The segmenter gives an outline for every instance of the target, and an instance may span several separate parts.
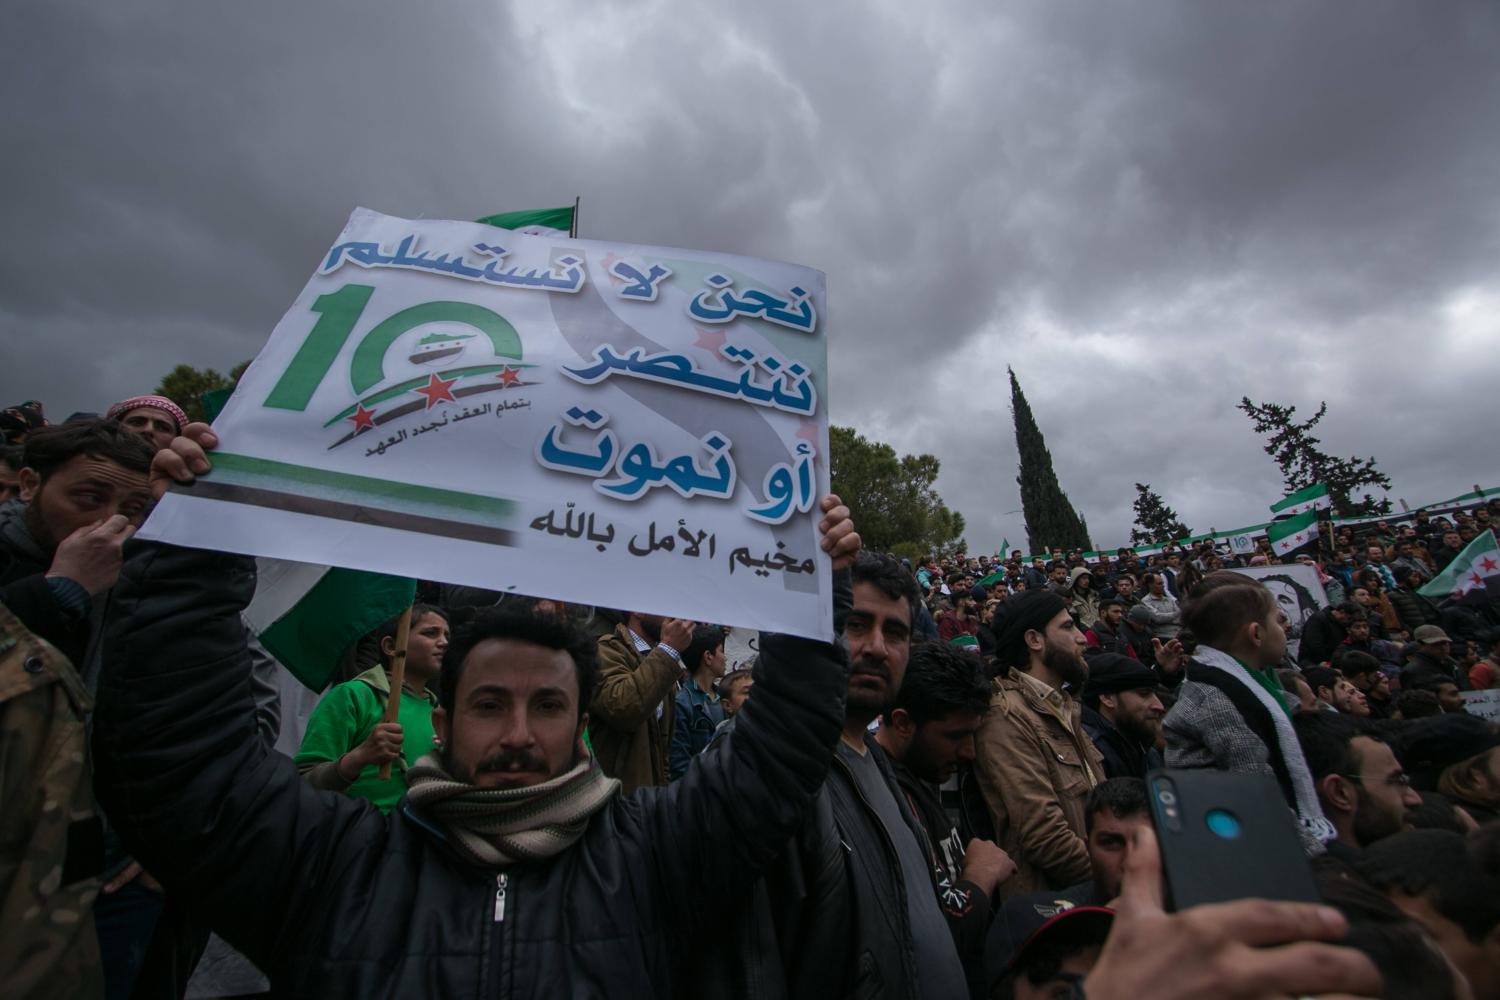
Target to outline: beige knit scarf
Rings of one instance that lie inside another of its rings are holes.
[[[570,847],[583,833],[591,817],[619,793],[621,782],[605,776],[591,756],[584,757],[574,768],[538,785],[509,789],[489,789],[458,781],[445,771],[437,752],[429,752],[407,771],[410,805],[445,828],[455,849],[469,861],[484,867],[497,867],[549,858]]]

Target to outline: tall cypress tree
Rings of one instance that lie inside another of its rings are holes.
[[[1008,368],[1012,392],[1012,406],[1019,460],[1019,486],[1030,551],[1036,554],[1054,547],[1088,549],[1092,547],[1085,524],[1073,508],[1058,482],[1049,452],[1013,371]]]

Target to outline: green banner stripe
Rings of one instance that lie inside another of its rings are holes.
[[[486,523],[508,521],[515,513],[515,502],[506,499],[367,477],[224,452],[213,452],[211,458],[214,468],[213,478],[265,485],[269,482],[287,492],[294,486],[319,488],[333,494],[350,494],[387,501],[399,505],[442,509],[447,512],[460,511],[483,517]]]

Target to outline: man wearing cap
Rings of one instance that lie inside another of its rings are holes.
[[[1094,967],[1113,924],[1114,911],[1105,907],[1070,905],[1065,900],[1051,905],[1022,898],[1008,900],[995,920],[988,957],[990,996],[1009,1000],[1039,1000],[1076,995],[1068,991],[1081,982]]]
[[[118,420],[127,429],[142,436],[157,450],[169,447],[172,440],[188,422],[187,414],[175,403],[166,397],[157,395],[143,395],[120,401],[111,406],[106,414],[106,418]]]
[[[1166,711],[1157,693],[1156,674],[1139,661],[1114,653],[1102,652],[1088,656],[1088,679],[1084,687],[1081,720],[1085,731],[1102,756],[1105,774],[1110,778],[1123,777],[1144,778],[1149,770],[1163,767],[1163,758],[1156,746],[1161,738],[1161,721]]]
[[[1011,600],[997,636],[996,662],[1002,672],[995,682],[989,710],[977,733],[975,774],[992,818],[996,840],[1019,866],[1009,886],[1014,893],[1071,885],[1088,876],[1088,856],[1084,841],[1084,798],[1104,777],[1102,758],[1082,727],[1080,706],[1072,693],[1081,690],[1088,672],[1082,653],[1086,643],[1064,601],[1054,593],[1029,591]]]
[[[1452,682],[1461,691],[1468,688],[1467,680],[1451,657],[1451,639],[1442,628],[1436,625],[1428,624],[1416,628],[1413,634],[1413,641],[1417,648],[1412,659],[1401,671],[1401,685],[1403,689],[1428,688],[1439,682]]]

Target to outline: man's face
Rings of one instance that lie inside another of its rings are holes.
[[[1041,983],[1033,983],[1030,976],[1022,970],[1013,976],[1012,995],[1015,1000],[1064,1000],[1073,995],[1073,985],[1086,978],[1093,969],[1102,951],[1103,943],[1078,944],[1077,949],[1068,951],[1056,964],[1056,969],[1049,968]]]
[[[734,681],[726,692],[721,692],[721,702],[727,716],[736,714],[748,698],[753,684],[753,676],[745,673]]]
[[[1255,665],[1263,668],[1277,666],[1285,656],[1287,648],[1286,623],[1288,617],[1278,604],[1261,624],[1261,641],[1257,654],[1258,661]]]
[[[1059,676],[1062,681],[1071,685],[1076,692],[1082,685],[1087,676],[1087,667],[1083,652],[1087,645],[1087,640],[1068,612],[1062,611],[1048,623],[1042,634],[1044,643],[1042,653],[1043,664]]]
[[[1440,706],[1445,713],[1465,713],[1465,702],[1456,684],[1444,682],[1439,685],[1436,692]]]
[[[1347,625],[1349,621],[1349,614],[1335,608],[1330,608],[1329,612],[1332,619],[1341,625]]]
[[[853,608],[848,617],[845,630],[851,660],[847,704],[852,714],[874,716],[889,707],[901,685],[910,651],[911,611],[904,597],[890,597],[870,582],[858,582],[853,585]]]
[[[1370,626],[1368,620],[1358,620],[1350,621],[1347,627],[1347,636],[1353,643],[1363,643],[1368,641],[1370,637]]]
[[[1174,552],[1167,556],[1167,563],[1168,567],[1175,571],[1180,568],[1181,558],[1179,554]]]
[[[1443,640],[1434,642],[1425,643],[1420,647],[1428,656],[1440,660],[1447,660],[1451,655],[1451,649],[1452,645],[1451,640]]]
[[[1059,566],[1052,570],[1050,575],[1053,582],[1058,583],[1066,583],[1068,575],[1065,567]]]
[[[1406,828],[1408,811],[1421,806],[1421,797],[1411,786],[1389,745],[1364,735],[1351,739],[1350,746],[1359,762],[1356,779],[1357,803],[1353,822],[1355,838],[1361,848],[1382,838],[1400,832]]]
[[[1154,745],[1161,732],[1162,719],[1165,713],[1164,705],[1153,688],[1143,688],[1138,690],[1120,692],[1116,695],[1100,697],[1101,708],[1109,707],[1107,714],[1119,730],[1143,744]]]
[[[1363,606],[1369,607],[1375,603],[1374,599],[1367,588],[1360,587],[1353,590],[1353,600]]]
[[[930,720],[917,728],[905,760],[906,766],[920,779],[937,784],[947,781],[955,772],[960,761],[972,761],[975,756],[974,737],[981,720],[980,714],[972,712],[954,712],[939,720]]]
[[[486,788],[518,788],[540,784],[569,770],[578,762],[587,715],[580,715],[577,673],[572,657],[566,652],[512,639],[485,639],[466,655],[451,717],[440,707],[433,712],[433,729],[443,743],[446,766],[456,779]]]
[[[1164,595],[1165,585],[1163,577],[1154,575],[1148,581],[1149,594],[1159,597]]]
[[[1117,604],[1111,604],[1103,610],[1103,617],[1109,627],[1113,628],[1117,628],[1124,616],[1124,610],[1122,606]]]
[[[1442,539],[1443,545],[1452,550],[1457,550],[1462,544],[1459,534],[1455,531],[1448,531],[1443,534]]]
[[[1009,594],[1009,587],[1004,583],[997,583],[991,588],[990,595],[992,599],[1002,601],[1008,598]]]
[[[1333,698],[1334,707],[1343,713],[1358,717],[1368,717],[1371,712],[1363,693],[1350,681],[1346,679],[1340,679],[1335,686]]]
[[[1085,573],[1079,575],[1074,583],[1074,588],[1079,591],[1086,591],[1090,589],[1092,581],[1090,574]]]
[[[0,460],[0,503],[4,503],[18,496],[20,488],[18,470],[13,468],[5,460]]]
[[[714,649],[704,654],[701,664],[708,668],[711,675],[715,679],[723,677],[726,671],[727,661],[724,645],[722,643]]]
[[[44,483],[32,469],[22,469],[20,475],[20,497],[28,503],[27,525],[38,542],[50,552],[64,539],[78,529],[120,514],[136,527],[141,524],[151,504],[147,475],[131,471],[113,461],[79,454],[51,473]]]
[[[1128,575],[1122,575],[1116,582],[1116,591],[1122,597],[1128,597],[1133,594],[1135,587],[1135,581],[1133,577]]]
[[[1128,845],[1136,830],[1149,824],[1149,814],[1144,811],[1121,818],[1105,807],[1092,816],[1093,825],[1088,836],[1087,845],[1093,877],[1099,899],[1112,900],[1120,894]]]
[[[128,411],[119,418],[119,422],[127,429],[142,436],[158,451],[169,447],[172,440],[177,434],[176,422],[161,409],[143,406]]]
[[[1370,685],[1367,691],[1367,697],[1372,696],[1380,700],[1388,700],[1390,696],[1390,678],[1382,672],[1377,671],[1373,674],[1367,675],[1370,679]]]
[[[1384,562],[1384,551],[1380,546],[1376,545],[1367,546],[1367,560],[1372,563],[1379,564]]]

